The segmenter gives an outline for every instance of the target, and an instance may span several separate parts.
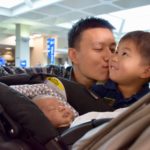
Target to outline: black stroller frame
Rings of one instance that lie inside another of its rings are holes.
[[[48,120],[36,106],[26,97],[10,88],[8,85],[27,84],[31,84],[40,83],[49,75],[41,74],[35,74],[31,75],[25,74],[13,76],[5,76],[0,78],[0,89],[1,93],[0,102],[0,149],[5,150],[30,150],[34,149],[39,150],[67,150],[71,149],[71,145],[75,142],[88,131],[93,128],[111,120],[112,119],[107,119],[93,120],[89,122],[70,128],[66,130],[61,134],[56,130]],[[71,90],[70,86],[73,89],[77,87],[81,89],[80,93],[83,93],[80,98],[91,98],[91,95],[81,86],[75,83],[69,82],[63,79],[59,79],[64,83],[67,88],[69,95],[68,99],[76,98],[70,96]],[[88,111],[88,102],[87,105],[87,109],[85,106],[85,110],[81,110],[78,114],[83,114]],[[89,109],[99,109],[97,106],[97,100],[94,105]],[[71,103],[76,107],[75,109],[79,110],[78,106],[74,105],[74,101]],[[102,107],[104,111],[109,108]]]

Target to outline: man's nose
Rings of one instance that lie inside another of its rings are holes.
[[[109,48],[106,48],[104,55],[104,59],[105,61],[109,61],[110,57],[111,59],[112,53]]]

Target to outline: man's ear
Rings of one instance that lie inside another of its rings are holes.
[[[147,66],[143,72],[141,76],[143,78],[150,78],[150,66]]]
[[[68,51],[68,55],[69,57],[72,62],[72,63],[76,64],[78,62],[77,59],[77,50],[74,48],[69,48]]]

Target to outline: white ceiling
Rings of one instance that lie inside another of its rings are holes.
[[[7,37],[13,35],[15,35],[15,24],[22,24],[29,25],[30,27],[30,33],[31,35],[37,33],[53,34],[57,34],[59,38],[59,48],[64,48],[67,46],[67,42],[68,41],[64,40],[67,36],[68,28],[64,28],[60,26],[65,24],[66,23],[71,23],[83,17],[92,16],[96,16],[100,15],[128,9],[132,8],[146,5],[150,5],[150,0],[8,0],[12,5],[16,5],[15,4],[14,2],[18,1],[21,3],[12,7],[6,4],[7,0],[0,0],[0,3],[1,1],[3,5],[4,6],[0,5],[0,37]],[[123,13],[118,17],[121,19],[120,23],[116,21],[113,23],[117,22],[116,26],[117,30],[116,29],[117,34],[121,34],[122,28],[124,24],[124,15]],[[149,18],[147,25],[148,24],[149,30],[150,28],[150,20]],[[104,17],[108,18],[115,14],[109,14],[110,16],[104,16]],[[138,20],[143,17],[139,16]],[[148,13],[149,17],[150,18],[150,13]],[[111,18],[110,21],[111,23]]]

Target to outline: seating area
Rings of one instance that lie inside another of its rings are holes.
[[[64,67],[55,65],[48,65],[50,66],[42,67],[33,67],[25,68],[10,66],[1,66],[0,69],[0,77],[3,76],[13,75],[17,74],[28,73],[28,74],[35,73],[43,73],[52,75],[61,77],[65,77],[68,72]]]

